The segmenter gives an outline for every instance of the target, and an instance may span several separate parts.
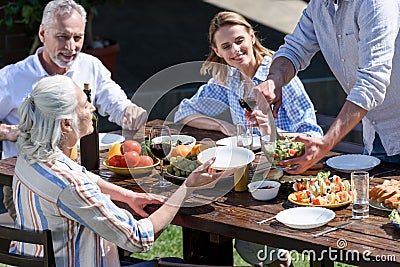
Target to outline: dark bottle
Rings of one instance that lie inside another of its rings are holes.
[[[96,113],[92,113],[92,120],[94,129],[92,133],[88,135],[81,138],[80,141],[80,153],[81,165],[85,167],[88,170],[98,170],[100,166],[99,162],[100,158],[99,147],[99,139],[98,122],[98,118]],[[91,101],[91,90],[88,83],[84,83],[84,92],[87,96],[90,103]]]

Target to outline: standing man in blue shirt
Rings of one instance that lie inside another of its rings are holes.
[[[294,173],[301,173],[323,157],[362,119],[365,148],[366,153],[378,157],[384,161],[400,163],[400,119],[396,112],[400,98],[400,92],[398,87],[400,83],[400,56],[399,23],[400,2],[395,0],[382,1],[378,0],[312,0],[304,11],[293,33],[285,37],[285,42],[274,55],[267,80],[257,87],[264,95],[267,101],[274,104],[274,116],[276,116],[282,103],[282,87],[290,81],[298,71],[305,69],[309,64],[316,52],[321,51],[332,71],[348,96],[339,114],[327,133],[321,138],[312,138],[302,137],[296,138],[306,144],[306,152],[302,157],[281,162],[282,165],[299,164],[297,168],[287,172]]]

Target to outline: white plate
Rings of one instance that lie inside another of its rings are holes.
[[[328,159],[326,163],[330,167],[342,172],[349,173],[353,171],[366,171],[370,170],[376,166],[380,164],[380,160],[375,157],[367,155],[353,154],[346,155],[336,156]]]
[[[223,146],[232,146],[236,147],[237,145],[237,137],[235,136],[230,136],[232,137],[228,137],[218,140],[216,143],[216,145]],[[260,139],[258,135],[253,135],[253,150],[257,150],[261,148],[260,141]]]
[[[335,216],[335,212],[329,209],[324,208],[320,207],[295,207],[297,208],[292,208],[279,212],[276,217],[276,220],[284,224],[289,227],[297,229],[309,229],[319,227],[327,223],[332,220]]]
[[[245,166],[254,160],[255,154],[251,150],[244,148],[240,147],[228,146],[219,146],[215,147],[209,148],[200,153],[197,158],[199,162],[203,163],[216,156],[215,162],[210,166],[213,168],[219,170],[224,170],[234,168],[239,168]]]
[[[196,140],[193,136],[185,135],[171,135],[171,139],[173,147],[177,146],[177,142],[178,140],[182,142],[182,144],[184,144],[190,147],[191,148],[196,144]],[[155,142],[159,142],[159,140],[164,140],[167,138],[165,137],[157,137],[153,139]]]
[[[99,146],[100,150],[104,150],[109,148],[112,144],[120,143],[124,141],[126,139],[122,136],[117,134],[103,133],[99,133]]]

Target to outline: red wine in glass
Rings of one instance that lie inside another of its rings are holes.
[[[171,144],[160,142],[162,143],[151,143],[150,148],[150,149],[154,156],[160,159],[162,159],[164,158],[170,153],[171,149]]]
[[[162,125],[156,125],[151,128],[150,133],[150,149],[154,156],[160,159],[161,172],[160,173],[158,187],[165,187],[169,185],[163,177],[163,159],[170,153],[172,144],[170,131],[168,126]]]

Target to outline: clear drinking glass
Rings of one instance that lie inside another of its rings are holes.
[[[275,141],[271,141],[271,139],[269,135],[264,135],[266,136],[260,136],[260,143],[262,152],[263,152],[271,166],[273,165],[274,159],[275,150],[276,146],[276,142]]]
[[[243,147],[251,150],[252,149],[253,137],[253,130],[252,123],[250,122],[247,122],[243,123],[238,123],[237,126],[237,146],[239,147]]]
[[[160,168],[161,168],[159,181],[158,186],[161,187],[166,187],[168,184],[163,176],[163,161],[166,156],[170,154],[172,143],[170,131],[169,126],[160,125],[156,125],[151,128],[150,133],[150,149],[154,156],[160,159]]]
[[[251,150],[252,149],[253,137],[253,132],[252,123],[250,122],[243,122],[245,123],[241,123],[237,124],[237,146],[239,147],[243,147]],[[247,164],[247,165],[240,168],[234,173],[234,190],[237,192],[242,192],[247,190],[247,186],[249,179],[249,164]]]
[[[369,215],[369,173],[365,171],[355,171],[351,173],[351,184],[353,199],[352,209],[353,219],[358,219],[367,218]]]

